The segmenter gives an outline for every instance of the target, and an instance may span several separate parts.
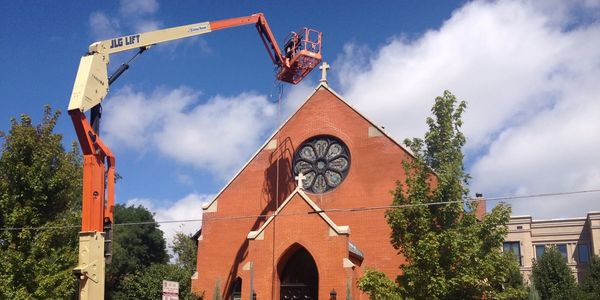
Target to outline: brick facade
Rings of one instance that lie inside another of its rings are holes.
[[[411,159],[411,154],[355,110],[327,86],[322,83],[295,114],[279,129],[203,211],[202,231],[199,238],[197,272],[192,281],[193,292],[204,293],[206,299],[212,299],[215,292],[230,300],[232,287],[238,278],[242,281],[241,299],[249,299],[252,287],[258,299],[278,299],[281,271],[290,255],[299,249],[306,250],[314,260],[318,271],[318,299],[329,299],[330,290],[336,289],[338,299],[347,299],[347,292],[355,299],[369,299],[356,289],[356,279],[361,276],[366,268],[377,268],[393,279],[399,271],[398,267],[403,261],[389,242],[390,230],[384,218],[384,209],[349,211],[350,208],[386,206],[392,203],[390,191],[394,190],[397,180],[405,180],[401,161]],[[335,136],[346,144],[351,154],[350,169],[346,178],[337,188],[323,194],[314,194],[298,190],[292,172],[292,160],[298,146],[308,139],[319,135]],[[363,255],[353,255],[352,244]]]

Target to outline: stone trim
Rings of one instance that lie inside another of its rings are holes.
[[[315,202],[311,200],[309,196],[300,189],[296,188],[286,199],[277,210],[274,214],[270,216],[264,224],[258,230],[254,231],[250,231],[247,236],[247,239],[254,240],[262,240],[261,236],[264,236],[263,232],[270,224],[274,219],[287,205],[296,194],[300,196],[312,209],[318,215],[329,225],[330,229],[330,235],[348,235],[350,234],[350,230],[349,226],[338,226],[329,218],[327,214],[318,207]]]

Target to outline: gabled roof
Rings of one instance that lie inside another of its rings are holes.
[[[301,189],[297,187],[286,199],[277,210],[274,214],[270,216],[267,220],[258,230],[249,232],[246,238],[253,240],[259,238],[261,234],[289,203],[293,199],[295,195],[299,195],[312,209],[314,213],[318,214],[329,226],[336,234],[341,235],[348,235],[350,232],[349,226],[339,226],[334,223],[327,215],[324,211],[320,209],[312,199]]]
[[[335,96],[341,101],[366,121],[382,133],[386,137],[408,154],[414,158],[414,155],[410,149],[406,148],[403,144],[398,142],[390,135],[361,113],[351,105],[340,95],[328,86],[327,82],[321,82],[306,99],[300,107],[284,122],[273,133],[251,157],[215,196],[211,202],[204,204],[202,208],[205,211],[212,207],[211,206],[216,205],[216,201],[219,197],[243,171],[267,145],[288,122],[305,106],[309,99],[311,99],[315,93],[321,89],[325,89]],[[216,211],[216,207],[213,207],[213,210]]]

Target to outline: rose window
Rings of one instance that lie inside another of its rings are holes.
[[[306,177],[303,181],[303,186],[305,190],[316,193],[323,193],[337,187],[345,178],[348,172],[350,163],[350,157],[349,152],[345,144],[338,139],[330,136],[319,136],[310,139],[301,145],[294,158],[293,169],[295,175],[301,173]]]

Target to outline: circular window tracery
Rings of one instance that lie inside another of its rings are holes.
[[[305,177],[303,181],[303,186],[305,190],[315,193],[323,193],[333,189],[339,185],[345,178],[349,170],[350,160],[350,154],[345,144],[340,140],[334,137],[328,136],[318,136],[310,139],[302,144],[298,149],[294,157],[293,168],[294,175],[297,175],[301,172]]]

